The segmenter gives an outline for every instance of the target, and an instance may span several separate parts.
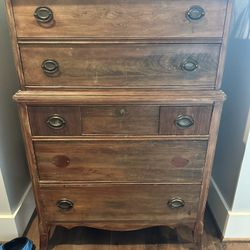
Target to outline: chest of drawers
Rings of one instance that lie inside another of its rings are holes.
[[[14,96],[18,105],[26,152],[38,211],[41,250],[47,249],[50,229],[57,225],[72,227],[81,225],[90,227],[113,230],[132,230],[160,225],[172,227],[187,225],[193,232],[195,242],[200,243],[203,230],[203,219],[222,106],[225,96],[219,89],[221,83],[230,15],[231,2],[226,0],[63,0],[6,0],[15,60],[21,88]]]

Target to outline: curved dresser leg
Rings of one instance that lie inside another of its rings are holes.
[[[41,234],[40,235],[40,250],[48,250],[48,246],[49,236],[47,232],[45,235],[45,233]]]
[[[40,241],[40,250],[48,250],[49,236],[50,229],[49,227],[45,225],[40,222],[39,225]]]
[[[202,239],[203,237],[204,225],[203,221],[198,221],[196,224],[194,231],[194,242],[197,246],[199,250],[202,250],[203,248]]]

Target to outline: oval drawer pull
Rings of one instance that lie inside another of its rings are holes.
[[[173,209],[181,208],[185,206],[185,204],[184,200],[178,197],[173,197],[175,198],[171,198],[168,202],[168,206]]]
[[[60,200],[56,203],[57,207],[63,211],[68,211],[72,209],[74,205],[74,204],[71,200],[67,199],[62,199]]]
[[[186,13],[186,18],[190,21],[197,21],[202,19],[205,15],[205,10],[200,6],[196,5],[191,7],[190,8]]]
[[[185,115],[179,115],[175,121],[176,126],[179,128],[183,129],[190,128],[192,125],[193,127],[194,122],[193,118],[191,116]]]
[[[55,60],[49,59],[45,59],[47,60],[44,60],[41,66],[43,70],[43,71],[45,74],[50,76],[53,75],[59,71],[59,63]]]
[[[53,129],[61,129],[65,126],[66,122],[64,118],[56,114],[55,114],[51,116],[50,116],[47,121],[46,121],[49,127]]]
[[[191,58],[186,59],[181,65],[181,68],[182,70],[187,72],[191,72],[195,71],[198,67],[198,62],[195,60]]]
[[[34,18],[35,17],[37,22],[40,23],[48,23],[52,21],[53,19],[53,11],[48,7],[39,7],[35,10],[34,14]]]

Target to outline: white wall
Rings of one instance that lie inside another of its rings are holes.
[[[249,126],[250,115],[250,41],[250,35],[249,31],[250,23],[250,0],[235,0],[234,16],[234,20],[232,24],[223,80],[222,88],[227,95],[227,100],[224,105],[215,158],[209,197],[209,205],[225,239],[250,239],[250,181],[250,139],[248,136],[250,125]],[[248,12],[241,12],[248,5]]]
[[[5,228],[5,230],[0,230],[0,240],[8,240],[21,234],[27,222],[27,215],[24,216],[23,209],[29,214],[34,208],[34,203],[32,197],[29,175],[25,158],[22,136],[21,137],[20,127],[16,105],[12,100],[12,96],[19,88],[14,64],[5,12],[4,1],[0,1],[0,85],[0,189],[0,228]],[[25,209],[24,208],[24,203],[30,207]],[[26,199],[30,199],[30,203],[28,204]]]

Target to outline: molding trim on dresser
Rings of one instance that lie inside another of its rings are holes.
[[[108,1],[104,9],[102,1],[84,0],[41,1],[37,0],[6,0],[15,61],[20,81],[21,89],[13,97],[18,104],[20,118],[39,219],[40,243],[40,250],[47,250],[50,229],[57,225],[72,227],[82,225],[98,228],[124,231],[162,225],[171,227],[188,226],[193,232],[194,242],[201,245],[201,240],[203,229],[203,220],[222,106],[226,95],[219,89],[223,73],[232,0],[179,0],[165,0],[147,1],[142,0]],[[67,15],[63,12],[67,3]]]

